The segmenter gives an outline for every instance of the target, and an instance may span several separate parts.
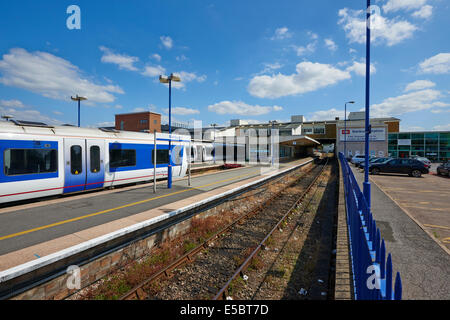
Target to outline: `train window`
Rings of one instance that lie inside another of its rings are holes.
[[[113,168],[118,167],[135,166],[136,164],[136,150],[132,149],[111,149],[109,150],[110,160],[110,167]]]
[[[57,150],[53,149],[7,149],[4,153],[4,173],[8,176],[26,174],[30,174],[49,173],[57,171]]]
[[[169,150],[167,149],[157,149],[157,164],[168,164],[169,162]],[[154,162],[154,151],[152,151],[152,165]]]
[[[82,172],[82,147],[78,145],[74,145],[70,148],[71,168],[71,173],[75,175],[81,174]]]
[[[95,173],[100,171],[100,150],[99,146],[91,146],[90,149],[90,169],[92,173]]]

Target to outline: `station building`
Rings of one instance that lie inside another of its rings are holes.
[[[450,131],[424,131],[422,132],[407,132],[389,133],[388,138],[388,151],[390,156],[394,157],[407,158],[413,156],[420,156],[425,157],[434,162],[441,162],[450,159]]]
[[[149,132],[153,133],[154,131],[161,132],[161,114],[147,111],[148,112],[143,112],[120,114],[115,114],[115,129],[120,130],[142,132]]]

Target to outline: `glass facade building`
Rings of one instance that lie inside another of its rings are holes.
[[[428,132],[410,132],[388,133],[388,152],[391,157],[407,158],[415,155],[425,157],[434,162],[441,162],[450,159],[450,131],[443,132],[433,131]]]

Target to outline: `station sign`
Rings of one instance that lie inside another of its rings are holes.
[[[340,141],[342,142],[346,140],[348,142],[360,142],[365,141],[365,128],[352,128],[344,130],[344,129],[339,130],[340,135],[339,136]],[[386,131],[385,127],[372,127],[372,131],[370,135],[369,136],[369,140],[372,141],[385,141],[386,139]]]

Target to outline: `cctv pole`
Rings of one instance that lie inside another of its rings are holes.
[[[171,154],[171,79],[169,76],[169,154],[168,173],[168,188],[171,189],[172,185],[172,181]]]
[[[371,208],[371,188],[369,180],[369,137],[371,129],[370,122],[369,112],[370,106],[370,27],[370,18],[371,14],[370,10],[370,0],[367,0],[366,19],[366,69],[365,108],[365,171],[363,187],[363,193],[367,202],[368,207]]]
[[[157,147],[156,132],[156,128],[154,131],[154,149],[153,153],[154,155],[153,160],[154,158],[153,165],[154,170],[153,175],[153,192],[156,193],[156,176],[157,158]]]

